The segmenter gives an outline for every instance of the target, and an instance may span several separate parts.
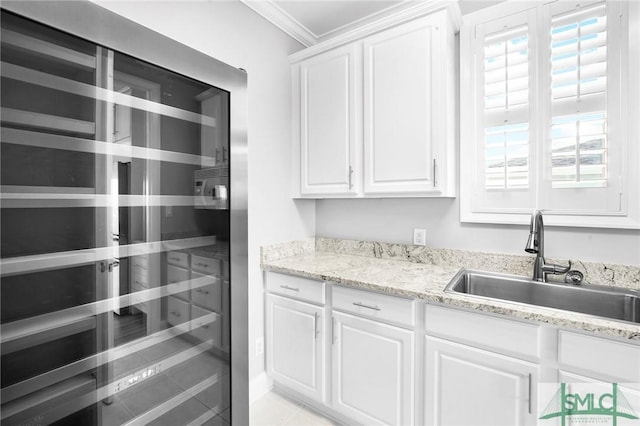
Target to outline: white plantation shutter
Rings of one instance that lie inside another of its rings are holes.
[[[583,214],[614,214],[621,211],[621,171],[623,139],[621,135],[619,83],[621,41],[618,32],[613,28],[620,20],[619,2],[601,1],[586,4],[563,1],[550,4],[546,9],[550,25],[547,34],[546,50],[549,61],[549,117],[546,121],[548,139],[544,147],[544,162],[547,175],[541,196],[542,205],[559,213],[570,213],[579,211]]]
[[[530,34],[531,30],[531,14],[527,10],[476,26],[475,41],[477,48],[476,71],[482,82],[478,87],[480,92],[477,97],[482,114],[478,122],[478,134],[484,136],[478,147],[478,161],[476,167],[476,179],[477,189],[474,193],[474,203],[477,208],[484,211],[508,208],[516,203],[527,208],[533,208],[531,172],[530,96],[532,89],[530,70],[532,50]]]
[[[528,121],[529,87],[529,46],[528,25],[504,28],[494,33],[484,35],[484,97],[485,131],[485,188],[490,189],[528,188],[529,144]]]
[[[552,16],[550,33],[551,85],[551,109],[552,119],[550,135],[551,143],[551,179],[553,188],[602,187],[607,185],[607,104],[607,19],[605,3],[597,3],[583,8],[573,9],[569,12]]]
[[[469,194],[461,202],[463,220],[469,217],[498,223],[497,213],[509,218],[507,222],[521,222],[518,215],[529,214],[532,208],[544,208],[547,215],[567,216],[556,223],[573,224],[571,217],[602,217],[607,224],[616,223],[612,216],[626,216],[630,200],[625,192],[625,160],[625,152],[629,152],[625,102],[629,102],[622,89],[639,77],[631,72],[624,55],[632,50],[626,39],[629,29],[628,2],[611,0],[562,1],[505,3],[473,14],[463,29],[461,84],[462,194]],[[585,219],[584,223],[597,227],[597,219]]]

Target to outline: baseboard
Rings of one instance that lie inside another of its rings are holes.
[[[271,391],[273,387],[273,382],[268,376],[265,371],[261,373],[250,381],[249,388],[249,403],[251,404],[259,399],[267,393]]]

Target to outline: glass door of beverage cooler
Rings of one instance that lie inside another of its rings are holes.
[[[1,421],[3,425],[63,424],[76,425],[188,425],[231,424],[231,225],[229,201],[233,196],[230,175],[230,92],[5,10],[2,14],[1,115]]]

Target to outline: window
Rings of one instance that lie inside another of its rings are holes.
[[[638,57],[637,28],[640,5],[627,1],[591,1],[583,2],[559,1],[547,3],[507,2],[466,16],[461,32],[461,220],[469,222],[527,223],[532,209],[544,209],[549,224],[575,226],[640,228],[640,203],[638,131],[639,111]]]

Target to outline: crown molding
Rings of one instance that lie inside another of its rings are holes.
[[[271,0],[239,0],[245,5],[263,17],[306,47],[312,46],[318,43],[318,36],[317,36]]]
[[[449,0],[430,0],[426,1],[422,1],[376,20],[367,24],[358,26],[351,30],[323,41],[319,40],[317,43],[289,56],[290,63],[294,63],[306,58],[336,47],[359,40],[375,33],[414,19],[418,18],[443,10],[448,10],[452,24],[457,31],[461,27],[462,20],[458,2]]]

